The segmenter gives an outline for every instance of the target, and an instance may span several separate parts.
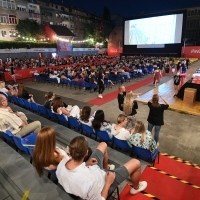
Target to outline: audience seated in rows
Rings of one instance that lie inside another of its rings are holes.
[[[15,135],[22,137],[31,133],[38,133],[38,132],[41,128],[41,124],[39,121],[35,121],[29,124],[28,123],[24,118],[23,114],[20,112],[13,112],[11,108],[9,107],[8,106],[8,100],[4,95],[0,94],[0,131],[5,132],[7,131],[5,130],[9,130]]]

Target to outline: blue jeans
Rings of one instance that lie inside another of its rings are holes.
[[[159,134],[161,127],[160,125],[154,125],[148,122],[148,131],[152,132],[153,127],[155,126],[155,131],[154,129],[155,133],[154,136],[154,140],[155,140],[157,145],[159,138]]]

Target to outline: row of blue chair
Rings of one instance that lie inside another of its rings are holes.
[[[14,145],[15,145],[16,151],[20,150],[28,155],[30,155],[30,161],[32,164],[32,157],[35,144],[36,144],[37,134],[33,133],[29,133],[31,134],[24,136],[26,137],[20,137],[13,134],[12,133],[11,131],[7,130],[5,131],[7,132],[0,132],[0,134],[4,140],[5,140],[10,143]]]
[[[93,128],[85,124],[80,123],[79,120],[73,117],[69,117],[67,118],[63,115],[53,113],[50,109],[46,109],[43,105],[41,105],[13,96],[9,99],[18,105],[22,107],[24,107],[45,117],[53,121],[58,123],[76,130],[82,132],[80,133],[85,134],[88,136],[92,138],[92,137],[96,140],[98,139],[105,142],[114,148],[115,147],[120,150],[127,151],[131,154],[130,155],[134,153],[134,154],[138,155],[141,159],[150,160],[153,164],[155,160],[157,154],[159,158],[159,153],[157,149],[153,154],[148,150],[143,150],[142,148],[138,147],[131,148],[125,140],[120,140],[114,137],[111,139],[106,131],[94,131]]]

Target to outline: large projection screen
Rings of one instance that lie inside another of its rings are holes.
[[[157,16],[147,16],[139,18],[133,19],[124,20],[124,40],[123,53],[150,53],[154,53],[159,52],[164,54],[165,52],[170,53],[175,53],[175,51],[177,55],[181,51],[181,47],[183,42],[182,37],[183,39],[183,30],[185,18],[185,11],[178,11],[178,12],[162,14],[162,15],[157,14]]]

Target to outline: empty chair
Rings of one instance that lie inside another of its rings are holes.
[[[68,119],[70,127],[71,127],[75,129],[80,130],[80,123],[76,118],[72,117],[68,117]]]
[[[22,99],[23,102],[25,107],[26,108],[30,110],[32,110],[30,102],[28,100]],[[19,99],[20,101],[20,98]]]
[[[105,143],[109,142],[112,142],[112,139],[110,138],[108,133],[106,132],[108,131],[102,131],[98,130],[100,131],[96,131],[96,134],[98,138],[102,141],[107,142]]]
[[[40,113],[39,109],[38,104],[34,102],[30,102],[31,110],[37,113]]]
[[[18,98],[18,105],[22,107],[26,107],[22,98]]]
[[[42,105],[38,105],[39,110],[40,114],[44,116],[45,117],[49,118],[49,116],[46,108]]]
[[[58,120],[57,114],[53,113],[52,110],[48,109],[46,109],[51,120],[55,121],[59,121]]]
[[[1,132],[0,133],[0,134],[6,141],[11,143],[14,144],[15,144],[14,140],[13,139],[13,134],[10,132],[5,132],[7,133]]]
[[[122,140],[118,139],[117,138],[113,136],[113,145],[120,149],[124,151],[128,151],[132,149],[131,148],[126,140]]]
[[[85,124],[82,124],[81,122],[81,129],[82,133],[86,133],[87,134],[91,137],[91,135],[95,135],[95,140],[96,138],[96,134],[91,126],[89,126]]]
[[[158,164],[159,162],[159,154],[160,156],[158,149],[155,149],[154,152],[151,152],[150,150],[135,146],[133,147],[133,151],[137,156],[137,157],[141,159],[149,162],[154,166],[155,162],[155,161],[158,155]]]

